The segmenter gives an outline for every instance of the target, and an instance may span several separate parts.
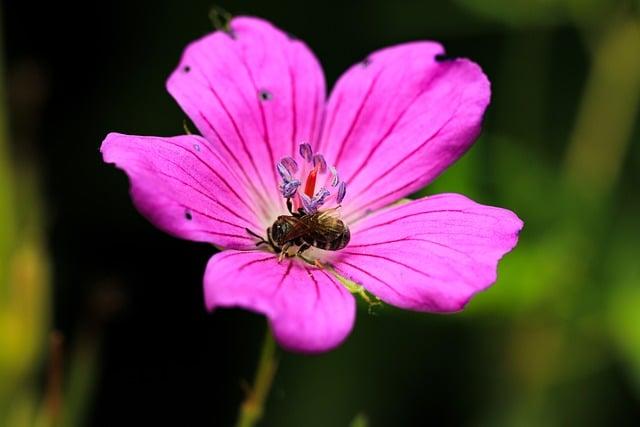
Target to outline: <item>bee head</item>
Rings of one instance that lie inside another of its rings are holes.
[[[291,229],[292,225],[287,221],[285,216],[280,216],[274,223],[271,228],[270,232],[272,240],[280,246],[284,245],[286,242],[286,237]]]

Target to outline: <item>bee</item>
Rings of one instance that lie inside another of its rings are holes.
[[[321,212],[317,212],[313,214],[291,215],[280,215],[269,230],[269,236],[274,243],[282,250],[294,245],[300,247],[298,252],[300,253],[312,246],[323,250],[336,251],[342,249],[349,243],[350,237],[350,229],[335,214],[335,210],[329,210]]]
[[[295,255],[300,255],[311,247],[332,251],[343,249],[350,242],[350,231],[346,224],[337,216],[337,209],[330,209],[325,211],[308,214],[301,211],[292,213],[292,215],[280,215],[267,230],[268,242],[261,238],[257,245],[264,244],[271,246],[275,253],[280,254],[280,259],[287,255],[289,248],[293,246],[299,247]],[[256,236],[253,232],[247,230],[250,234]]]

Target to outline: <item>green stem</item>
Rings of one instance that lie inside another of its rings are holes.
[[[253,427],[260,420],[263,414],[265,402],[268,396],[277,368],[277,362],[275,358],[276,349],[276,345],[269,327],[267,327],[261,353],[259,362],[255,376],[253,387],[248,391],[247,396],[240,408],[238,419],[235,427]]]

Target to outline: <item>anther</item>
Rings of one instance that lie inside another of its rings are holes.
[[[324,203],[326,199],[331,193],[327,189],[323,187],[311,198],[305,194],[301,194],[301,199],[304,211],[308,214],[312,214],[316,212]]]
[[[292,174],[288,168],[286,166],[282,160],[279,162],[277,162],[276,166],[277,172],[278,172],[285,183],[290,181],[294,178],[292,178]]]
[[[316,194],[313,199],[317,204],[318,208],[319,207],[324,203],[326,199],[331,193],[326,188],[322,187]]]
[[[281,185],[280,189],[283,196],[283,197],[288,198],[292,197],[294,195],[301,184],[300,180],[294,179],[289,181],[288,181]]]
[[[298,165],[296,161],[291,157],[288,156],[281,159],[280,162],[289,172],[289,173],[293,175],[294,174],[298,171]]]
[[[300,143],[299,150],[300,155],[308,162],[311,162],[313,154],[313,151],[311,146],[309,143],[303,142],[304,143]]]
[[[330,169],[331,177],[332,177],[331,181],[331,185],[332,187],[336,187],[339,183],[340,181],[338,173],[335,167],[331,166]]]
[[[344,198],[346,194],[346,183],[343,181],[339,183],[336,201],[337,201],[338,204],[341,203]]]
[[[287,201],[288,210],[293,216],[295,212],[302,211],[308,214],[315,214],[324,204],[340,204],[346,195],[346,183],[342,182],[335,167],[328,164],[324,156],[320,153],[314,154],[311,144],[307,142],[300,142],[299,147],[299,155],[304,159],[302,164],[291,156],[282,157],[275,165],[279,178],[279,191]]]
[[[312,201],[310,197],[303,193],[304,194],[300,194],[300,200],[304,211],[308,213],[309,214],[313,213],[312,208]]]
[[[326,171],[327,167],[326,161],[323,155],[319,154],[315,154],[314,156],[313,154],[313,163],[314,167],[319,167],[319,171],[323,173]]]

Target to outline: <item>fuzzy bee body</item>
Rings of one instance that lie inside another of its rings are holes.
[[[334,210],[313,213],[311,214],[303,214],[285,215],[279,216],[269,230],[269,236],[279,250],[291,246],[299,246],[301,252],[311,246],[321,249],[331,251],[336,251],[342,249],[349,243],[350,237],[350,232],[345,223],[334,215]]]

